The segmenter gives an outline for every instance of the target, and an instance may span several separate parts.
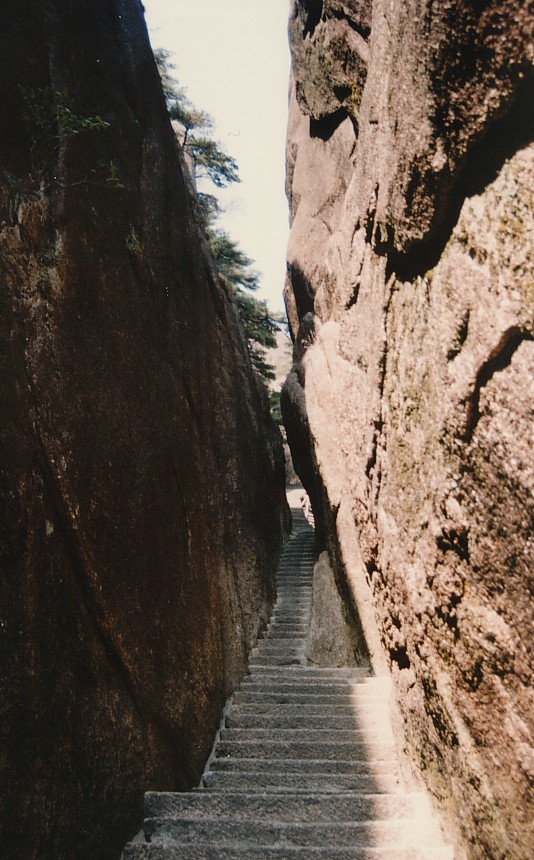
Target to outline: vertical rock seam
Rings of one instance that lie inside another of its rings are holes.
[[[384,0],[292,0],[289,26],[293,66],[287,157],[287,186],[292,222],[285,299],[295,342],[295,362],[281,399],[296,466],[313,502],[320,550],[327,550],[354,629],[361,625],[372,666],[379,676],[392,676],[407,750],[441,807],[462,856],[478,860],[527,860],[532,854],[534,812],[531,787],[534,774],[533,617],[531,588],[534,469],[531,440],[534,357],[534,248],[533,3],[411,0],[400,4]]]
[[[24,0],[4,3],[0,58],[0,94],[6,120],[0,131],[0,554],[2,570],[0,589],[1,692],[0,697],[0,854],[15,860],[115,860],[140,821],[143,793],[147,788],[184,789],[197,784],[216,732],[221,707],[241,677],[260,628],[266,624],[274,597],[274,577],[286,523],[282,446],[264,394],[253,373],[235,310],[217,276],[199,229],[196,210],[172,131],[139,0]]]

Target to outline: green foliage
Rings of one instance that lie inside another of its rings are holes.
[[[23,119],[34,135],[46,139],[54,139],[59,131],[66,136],[72,136],[91,131],[101,131],[109,127],[109,123],[105,122],[100,116],[88,117],[77,114],[68,106],[69,98],[68,92],[46,87],[34,89],[19,87],[23,98]]]
[[[22,99],[22,118],[28,130],[31,150],[31,176],[27,179],[15,180],[19,183],[33,183],[44,189],[47,182],[64,187],[71,187],[91,184],[105,186],[116,189],[121,189],[125,187],[120,178],[118,167],[113,160],[101,160],[95,165],[86,164],[83,160],[78,164],[79,177],[65,185],[55,176],[51,176],[51,169],[58,154],[61,140],[89,133],[102,132],[111,125],[98,115],[92,116],[85,116],[78,113],[72,108],[72,100],[67,90],[61,90],[45,87],[35,89],[19,86]],[[19,192],[8,187],[15,182],[14,177],[5,176],[4,181],[8,188],[8,199],[12,199],[16,202]]]
[[[244,329],[252,365],[262,378],[267,381],[275,380],[274,368],[268,363],[266,350],[277,346],[276,333],[281,328],[281,321],[274,318],[269,312],[266,303],[251,295],[259,288],[259,277],[253,266],[253,262],[230,237],[225,231],[214,226],[221,211],[217,198],[212,194],[201,192],[198,196],[199,209],[204,229],[209,242],[217,270],[232,296]],[[172,76],[173,65],[168,52],[159,48],[155,54],[170,117],[179,122],[183,129],[179,137],[183,149],[190,154],[195,165],[197,177],[206,177],[216,189],[239,181],[238,168],[234,159],[226,153],[212,136],[213,122],[208,114],[196,108],[189,100],[184,89]]]
[[[193,159],[198,177],[206,176],[218,188],[224,187],[231,183],[239,182],[238,167],[236,161],[224,151],[220,144],[212,137],[213,121],[209,114],[196,108],[189,99],[184,88],[172,76],[173,64],[170,59],[170,52],[158,48],[154,53],[170,117],[179,122],[183,129],[180,141],[184,150],[188,152]]]
[[[259,285],[258,275],[253,268],[253,262],[228,235],[225,231],[218,229],[207,229],[207,235],[219,274],[226,284],[235,302],[244,330],[252,363],[264,380],[275,380],[274,368],[266,361],[266,350],[277,346],[276,333],[280,327],[280,322],[270,314],[266,302],[258,299],[250,294],[258,289]]]
[[[279,426],[283,427],[283,420],[281,410],[281,391],[269,391],[269,400],[272,417]]]

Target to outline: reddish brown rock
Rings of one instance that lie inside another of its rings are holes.
[[[1,855],[22,860],[115,860],[140,821],[143,790],[191,787],[199,779],[227,693],[234,687],[273,598],[273,577],[285,521],[282,448],[251,368],[233,308],[203,248],[195,218],[194,202],[180,163],[138,1],[10,2],[4,7],[0,83],[5,120],[1,130],[0,319],[1,370],[0,525],[1,583],[0,634],[2,649],[0,711]]]
[[[307,458],[316,466],[316,514],[339,579],[344,576],[350,603],[358,610],[375,670],[394,674],[406,746],[437,799],[460,848],[469,858],[527,858],[531,855],[533,813],[530,790],[533,772],[532,669],[533,608],[530,587],[534,469],[531,450],[534,311],[533,239],[534,137],[528,105],[532,95],[532,9],[522,3],[419,2],[398,4],[374,0],[367,72],[355,115],[348,110],[319,133],[308,96],[303,100],[300,58],[316,37],[292,26],[295,85],[288,148],[288,180],[293,224],[289,247],[287,300],[293,328],[313,309],[315,338],[298,358],[297,374],[303,382],[297,417],[311,443]],[[302,21],[315,4],[295,3]],[[354,18],[362,4],[345,4]]]

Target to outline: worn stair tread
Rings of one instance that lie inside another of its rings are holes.
[[[265,723],[265,719],[270,716],[312,718],[321,716],[326,719],[345,716],[355,720],[371,719],[376,713],[382,719],[383,713],[378,703],[370,702],[358,708],[357,712],[349,706],[341,709],[336,705],[326,705],[322,703],[307,703],[304,707],[301,703],[275,702],[263,702],[247,701],[240,703],[236,703],[232,705],[228,713],[233,716],[243,715],[250,716],[255,715]],[[284,699],[284,694],[280,694],[280,698]]]
[[[452,853],[443,851],[429,853],[410,847],[368,847],[339,848],[334,846],[308,847],[266,846],[252,847],[248,845],[235,845],[221,846],[217,844],[198,844],[185,846],[166,842],[155,841],[149,844],[138,843],[127,846],[123,855],[123,860],[244,860],[267,860],[267,858],[295,858],[299,860],[310,857],[320,858],[320,860],[452,860]]]
[[[210,771],[221,770],[232,772],[247,772],[251,770],[257,773],[286,773],[298,774],[302,773],[311,774],[350,774],[379,773],[386,772],[399,767],[397,758],[393,756],[370,760],[366,758],[346,760],[340,759],[304,759],[300,758],[260,759],[227,756],[212,759],[209,766]]]
[[[356,679],[350,680],[343,678],[339,679],[332,679],[316,680],[296,674],[295,677],[267,678],[249,676],[243,680],[239,689],[245,691],[272,692],[274,687],[276,692],[297,692],[323,694],[339,693],[349,695],[352,691],[352,685],[363,684],[363,679]]]
[[[379,743],[383,740],[392,743],[393,739],[392,733],[386,733],[383,727],[359,729],[354,727],[347,729],[323,728],[274,728],[270,727],[237,728],[235,727],[223,728],[220,733],[220,742],[233,741],[248,741],[253,742],[266,740],[281,743],[298,741],[300,743],[329,743],[334,744],[347,743],[356,745],[368,742]]]
[[[303,714],[301,709],[292,715],[288,715],[283,711],[272,711],[267,724],[273,729],[285,728],[294,729],[315,729],[319,730],[340,729],[358,729],[361,725],[355,714],[325,716],[321,714],[313,715]],[[226,729],[265,727],[265,717],[254,712],[243,713],[233,709],[226,715],[225,722]]]
[[[270,792],[327,793],[358,792],[367,794],[382,793],[397,793],[405,791],[399,774],[387,773],[382,775],[374,774],[318,774],[312,775],[281,773],[267,773],[211,771],[203,775],[203,790],[213,791],[244,790],[256,793]]]
[[[299,675],[315,679],[319,679],[362,678],[366,679],[366,683],[371,683],[384,689],[384,682],[372,675],[369,668],[365,667],[358,668],[332,667],[325,668],[307,665],[303,665],[299,671]],[[273,675],[278,676],[284,674],[284,671],[274,667],[270,669],[267,667],[260,670],[258,674],[265,676]]]
[[[284,692],[241,689],[234,694],[234,702],[237,704],[249,702],[253,702],[258,704],[282,702],[288,704],[298,704],[303,706],[316,704],[321,705],[333,705],[337,707],[345,707],[349,710],[354,700],[352,691],[346,693],[325,692],[316,690],[309,692]],[[373,698],[368,695],[368,701],[372,702]]]
[[[222,741],[217,744],[216,753],[217,758],[228,756],[248,758],[265,758],[280,759],[287,758],[333,759],[349,760],[353,758],[360,760],[367,756],[371,759],[389,758],[393,755],[394,746],[392,742],[371,741],[362,743],[317,741],[310,742],[282,741],[264,739],[256,741],[238,740],[234,741],[228,740]]]
[[[149,792],[145,794],[145,817],[216,818],[222,817],[253,821],[259,817],[262,821],[299,822],[350,822],[359,819],[383,819],[404,817],[417,818],[426,810],[426,797],[420,793],[392,794],[361,794],[349,792],[332,795],[321,793],[304,793],[296,795],[290,792],[273,794],[258,794],[235,791],[223,793],[199,791],[186,793],[166,792]]]
[[[186,818],[147,818],[143,825],[148,838],[178,840],[185,844],[189,842],[214,842],[220,845],[237,842],[244,843],[256,840],[259,844],[267,846],[281,843],[287,846],[320,846],[334,842],[341,847],[356,847],[379,843],[392,846],[404,844],[416,835],[418,844],[422,845],[440,838],[440,834],[433,822],[420,819],[396,819],[373,821],[294,823],[255,821],[253,826],[247,821],[218,818],[193,820]]]

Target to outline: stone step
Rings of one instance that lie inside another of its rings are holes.
[[[293,596],[311,595],[312,591],[312,581],[311,578],[308,584],[300,583],[295,583],[294,585],[286,581],[281,582],[277,581],[277,595],[279,599],[282,595]]]
[[[233,699],[236,704],[247,703],[253,703],[260,705],[264,703],[301,705],[303,708],[309,705],[331,705],[341,708],[350,709],[353,701],[352,694],[337,694],[333,693],[329,694],[321,692],[297,693],[282,693],[240,689],[234,695]]]
[[[303,667],[299,664],[294,664],[287,666],[274,666],[258,665],[243,679],[242,684],[236,694],[246,691],[256,693],[260,696],[272,693],[278,693],[280,684],[289,687],[285,692],[296,694],[300,688],[302,696],[338,697],[350,699],[356,701],[373,699],[385,704],[389,699],[380,688],[369,684],[364,677],[349,679],[324,678],[311,679],[300,671]],[[261,670],[265,668],[275,668],[287,670],[285,675],[262,675]]]
[[[310,612],[297,615],[291,614],[274,619],[273,626],[294,627],[303,628],[307,632],[309,628],[310,618]]]
[[[284,773],[269,773],[261,774],[250,772],[209,771],[203,775],[204,790],[215,791],[244,791],[261,793],[266,792],[342,793],[349,791],[367,794],[386,793],[402,793],[404,789],[399,775],[387,774],[380,775],[360,774],[325,774],[311,775]]]
[[[269,725],[268,727],[239,728],[231,727],[222,729],[220,733],[220,742],[237,741],[245,741],[252,742],[265,740],[280,743],[299,741],[303,743],[322,743],[329,742],[333,744],[344,743],[357,745],[367,743],[393,743],[393,735],[390,730],[386,735],[386,730],[382,724],[375,729],[367,728],[363,731],[353,727],[349,729],[319,728],[274,728]]]
[[[271,632],[258,641],[258,646],[262,645],[266,643],[276,644],[281,647],[282,645],[290,648],[300,644],[307,639],[304,633],[299,636],[295,636],[294,633],[285,633],[287,634]]]
[[[257,655],[252,656],[249,663],[250,668],[252,669],[256,666],[269,665],[276,665],[280,666],[289,665],[298,665],[300,661],[299,656],[274,656],[272,657],[268,656],[264,657],[256,654]]]
[[[289,614],[295,614],[307,612],[311,606],[311,596],[310,598],[300,599],[281,598],[276,604],[273,611],[273,619],[285,612]]]
[[[270,630],[274,627],[278,626],[281,627],[287,627],[292,626],[304,630],[308,630],[309,622],[307,618],[295,618],[294,613],[290,613],[293,617],[284,619],[276,620],[273,616],[265,629]]]
[[[240,690],[267,692],[271,691],[275,692],[308,693],[319,693],[331,695],[337,693],[344,695],[350,695],[355,685],[363,685],[363,679],[350,680],[345,678],[337,679],[317,679],[302,677],[300,673],[295,673],[294,679],[285,677],[279,678],[248,676],[242,680]]]
[[[302,640],[299,644],[288,647],[272,644],[267,639],[265,645],[258,648],[251,653],[250,660],[252,666],[258,657],[265,658],[271,658],[276,662],[279,658],[290,657],[300,657],[304,655],[304,650],[305,640]]]
[[[200,820],[151,818],[145,821],[144,827],[149,838],[180,841],[181,845],[214,843],[219,846],[235,843],[250,844],[253,839],[263,847],[283,846],[286,850],[299,847],[320,849],[325,845],[333,844],[339,848],[360,848],[372,845],[390,846],[390,850],[409,844],[414,836],[423,850],[439,838],[436,826],[425,819],[366,821],[356,821],[349,823],[272,823],[256,820],[252,828],[249,822],[211,819]],[[423,860],[428,860],[428,855],[423,855]]]
[[[210,761],[210,771],[244,772],[265,773],[315,774],[322,775],[329,774],[334,776],[345,774],[376,774],[396,773],[399,767],[398,760],[393,755],[388,758],[371,761],[364,759],[345,760],[311,759],[292,759],[288,758],[271,760],[265,759],[252,759],[231,757],[215,758]]]
[[[216,747],[216,757],[221,758],[227,756],[247,758],[282,759],[290,758],[339,760],[364,759],[374,760],[385,759],[391,760],[394,756],[394,748],[392,742],[373,740],[366,743],[326,741],[292,741],[262,739],[260,740],[230,740],[220,741]]]
[[[244,702],[234,702],[229,712],[233,715],[250,715],[255,714],[266,720],[274,716],[300,716],[304,718],[322,716],[326,718],[340,716],[350,717],[354,720],[359,719],[361,714],[365,714],[365,720],[372,719],[376,714],[379,719],[383,714],[383,708],[381,704],[374,701],[370,701],[358,708],[358,715],[348,704],[341,709],[338,704],[326,705],[322,702],[308,703],[304,705],[300,703],[287,703],[284,693],[280,695],[281,702],[264,702],[258,703],[254,701]]]
[[[277,590],[288,588],[300,589],[302,587],[313,589],[313,571],[311,570],[308,572],[288,572],[277,579],[276,584]]]
[[[271,653],[275,656],[283,655],[284,650],[287,652],[295,648],[300,649],[305,641],[305,637],[300,637],[297,641],[293,643],[287,640],[283,640],[281,641],[267,637],[259,641],[257,646],[252,650],[251,655],[255,652],[264,653]]]
[[[308,606],[311,602],[311,589],[308,589],[309,593],[303,593],[304,589],[297,589],[286,592],[279,591],[274,609],[275,612],[281,607],[288,603],[291,607],[304,606]]]
[[[285,624],[275,625],[267,629],[261,641],[268,639],[279,639],[290,638],[307,639],[309,626],[307,622],[301,625],[289,624]]]
[[[284,607],[281,609],[276,609],[273,618],[273,623],[279,623],[276,619],[280,619],[286,622],[290,620],[294,624],[303,624],[308,622],[308,617],[310,613],[311,602],[307,607]],[[285,617],[280,613],[282,612],[286,613]]]
[[[311,607],[311,599],[299,600],[285,598],[276,603],[273,612],[273,620],[281,616],[285,613],[292,616],[308,613]]]
[[[122,856],[122,860],[267,860],[271,858],[275,860],[305,860],[305,858],[320,858],[320,860],[452,860],[451,853],[428,853],[407,847],[394,847],[378,848],[374,847],[340,848],[333,846],[313,847],[283,847],[239,845],[198,844],[185,846],[155,841],[149,844],[133,843],[127,846]]]
[[[339,667],[341,668],[331,667],[325,668],[307,665],[300,668],[299,672],[302,677],[307,677],[312,679],[329,678],[335,679],[346,678],[350,680],[360,678],[366,679],[368,685],[371,681],[373,686],[379,686],[384,689],[384,682],[380,679],[373,676],[368,667],[352,668]],[[264,668],[256,673],[265,676],[280,676],[288,673],[294,675],[294,670],[285,670]]]
[[[307,556],[306,558],[290,558],[284,560],[281,565],[276,580],[278,582],[283,581],[286,577],[311,576],[315,565],[315,558]]]
[[[398,795],[343,793],[332,795],[317,793],[304,793],[296,795],[291,793],[270,794],[260,795],[243,792],[212,793],[207,791],[185,793],[171,792],[146,792],[144,800],[146,818],[188,818],[197,820],[208,818],[229,818],[233,820],[312,823],[323,822],[347,822],[407,817],[420,817],[423,810],[428,811],[424,796],[420,793]]]
[[[281,599],[279,597],[311,600],[313,593],[310,579],[309,581],[292,584],[290,583],[278,583],[277,586],[278,594],[277,599]],[[273,608],[276,609],[276,602]]]
[[[289,621],[293,623],[301,623],[306,619],[309,614],[309,606],[305,609],[292,609],[276,607],[273,613],[272,618],[273,623],[287,622]]]
[[[358,718],[354,715],[341,715],[323,716],[322,714],[314,715],[303,714],[300,708],[293,715],[286,715],[284,711],[275,711],[269,716],[268,725],[273,729],[283,728],[292,729],[334,730],[344,729],[356,729],[359,725]],[[252,712],[244,713],[231,709],[225,719],[226,727],[235,729],[252,728],[259,726],[265,726],[266,721],[263,715]]]

